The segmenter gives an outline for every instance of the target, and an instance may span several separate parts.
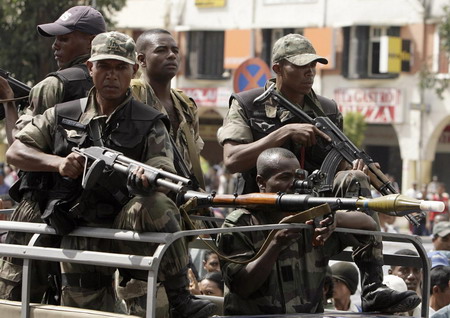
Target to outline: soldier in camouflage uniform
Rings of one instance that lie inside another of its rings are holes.
[[[47,37],[55,37],[53,48],[59,71],[51,74],[32,88],[29,99],[30,104],[18,121],[16,128],[20,130],[37,114],[42,114],[46,109],[64,101],[85,97],[93,84],[85,64],[90,55],[91,42],[95,35],[106,31],[106,26],[102,14],[90,6],[75,6],[68,10],[52,23],[38,25],[37,29],[40,35]],[[41,212],[37,199],[42,196],[35,190],[48,186],[42,179],[40,174],[36,173],[30,174],[26,173],[22,178],[20,196],[13,198],[20,202],[10,219],[16,221],[41,223]],[[36,265],[32,267],[32,285],[30,298],[32,302],[41,302],[45,292],[47,298],[43,302],[58,303],[58,295],[53,295],[55,289],[53,277],[48,274],[58,272],[58,269],[53,269],[54,264],[43,261],[36,261]],[[0,299],[20,300],[23,260],[6,257],[0,260]],[[6,131],[10,145],[14,141],[13,130],[18,114],[14,102],[5,103],[6,121]],[[6,242],[12,244],[28,244],[33,234],[10,231],[6,238]],[[12,98],[14,95],[6,80],[0,77],[0,98]],[[59,245],[59,240],[53,236],[42,236],[36,245],[49,246]],[[67,78],[74,71],[77,78],[72,80]],[[32,179],[32,184],[24,182],[27,178]]]
[[[244,192],[253,192],[258,190],[254,183],[256,158],[263,150],[274,147],[285,147],[297,155],[302,167],[310,173],[320,167],[328,152],[316,142],[320,138],[330,141],[329,137],[313,125],[302,122],[281,106],[272,97],[262,103],[253,103],[254,99],[262,93],[264,89],[254,89],[232,95],[230,108],[223,125],[218,132],[218,139],[224,148],[224,165],[232,172],[242,172],[245,180]],[[325,64],[329,62],[325,58],[318,56],[309,40],[298,34],[289,34],[278,40],[274,45],[272,54],[273,68],[277,78],[269,81],[267,85],[275,82],[278,91],[294,104],[301,108],[312,117],[321,116],[329,117],[342,130],[342,117],[335,102],[324,97],[315,94],[312,88],[318,62]],[[354,257],[362,275],[362,311],[374,311],[395,312],[411,299],[410,306],[414,306],[415,296],[408,293],[398,293],[382,284],[383,273],[381,268],[383,264],[381,239],[377,239],[369,248],[355,250]],[[364,164],[360,160],[353,162],[353,167],[345,167],[349,170],[339,172],[334,179],[333,194],[341,196],[370,195],[370,187],[367,175],[363,172]],[[373,213],[372,217],[379,223],[377,214]]]
[[[239,264],[226,260],[222,260],[222,272],[229,290],[225,297],[224,309],[226,315],[246,315],[296,313],[314,313],[323,312],[323,287],[329,258],[341,251],[348,245],[360,245],[358,241],[346,240],[335,238],[342,233],[332,233],[335,226],[353,228],[357,227],[367,230],[376,230],[376,222],[371,218],[362,212],[336,212],[335,223],[322,228],[316,228],[315,232],[322,245],[313,247],[313,235],[309,229],[288,229],[278,231],[264,253],[257,259],[247,264]],[[260,191],[269,193],[284,192],[292,192],[297,169],[301,167],[294,154],[285,148],[272,148],[261,152],[257,162],[257,181]],[[218,235],[218,244],[220,251],[231,259],[242,261],[251,259],[259,251],[269,233],[261,232],[231,232]],[[280,211],[264,211],[239,209],[232,212],[226,217],[223,227],[229,227],[272,224],[279,223],[285,215]],[[370,244],[373,237],[360,237],[364,244]],[[322,225],[326,224],[328,219],[320,221]]]
[[[142,74],[140,78],[131,80],[131,88],[134,98],[152,107],[168,116],[171,123],[169,133],[182,158],[175,157],[175,163],[183,161],[192,176],[196,178],[200,187],[204,188],[203,174],[201,170],[199,156],[204,144],[199,134],[199,123],[197,111],[197,106],[194,101],[187,96],[180,90],[171,88],[171,81],[178,72],[180,63],[180,55],[179,48],[175,40],[167,30],[161,29],[151,29],[141,34],[136,41],[137,58]],[[143,314],[145,311],[147,284],[143,281],[132,280],[123,287],[119,286],[117,290],[119,297],[124,299],[131,313],[136,314]],[[182,171],[175,165],[179,174],[187,173]],[[188,174],[183,176],[190,177]]]
[[[8,160],[23,170],[50,172],[57,180],[70,181],[79,185],[85,164],[84,157],[71,151],[72,147],[86,147],[98,145],[114,149],[135,160],[169,171],[174,171],[172,149],[168,141],[168,121],[164,115],[132,98],[129,85],[138,68],[134,41],[127,35],[115,31],[96,36],[92,43],[92,53],[87,65],[96,86],[90,92],[87,98],[59,104],[36,117],[17,134],[17,139],[7,152]],[[84,191],[78,187],[79,195],[74,199],[62,198],[75,206],[77,224],[86,226],[123,228],[129,230],[152,232],[175,232],[180,230],[180,215],[176,206],[164,193],[156,191],[140,168],[128,175],[128,189],[126,176],[115,172],[104,173],[91,190]],[[114,300],[112,286],[112,274],[115,269],[88,265],[62,263],[62,305],[110,311],[114,311]],[[179,240],[169,247],[162,260],[159,277],[164,283],[170,304],[179,317],[207,317],[211,312],[211,303],[192,297],[187,290],[188,282],[185,271],[188,261],[185,240]],[[111,242],[107,240],[64,236],[62,244],[64,248],[101,251],[118,251],[129,254],[152,255],[157,245],[122,242]],[[147,279],[147,273],[143,271],[124,270],[122,275],[140,279]]]
[[[167,115],[171,122],[171,127],[169,132],[175,142],[176,146],[188,168],[197,179],[201,188],[204,188],[204,181],[199,162],[199,156],[204,144],[199,134],[199,121],[197,111],[197,106],[194,101],[178,89],[171,88],[171,81],[178,72],[180,63],[180,55],[179,48],[174,38],[167,30],[161,29],[152,29],[141,34],[136,41],[137,56],[139,65],[142,72],[141,78],[132,80],[131,85],[133,96],[137,99],[149,105]]]
[[[92,39],[98,34],[106,31],[106,25],[103,17],[100,12],[89,6],[76,6],[69,9],[65,12],[53,23],[42,24],[37,26],[37,30],[40,35],[46,37],[56,37],[52,47],[59,70],[56,72],[48,74],[47,77],[33,87],[30,93],[29,99],[30,105],[23,111],[22,116],[18,119],[18,114],[14,102],[5,103],[6,121],[6,130],[9,144],[14,141],[14,131],[23,128],[31,119],[34,115],[41,114],[48,108],[58,103],[86,96],[88,91],[92,86],[92,82],[89,78],[85,64],[89,57]],[[78,83],[76,84],[82,91],[80,92],[81,96],[77,96],[78,92],[73,92],[73,87],[65,87],[64,81],[67,80],[67,70],[74,68],[78,69],[76,75]],[[0,84],[0,92],[4,92],[0,96],[6,99],[14,97],[11,89],[8,84],[4,82]],[[62,76],[57,73],[66,69]]]

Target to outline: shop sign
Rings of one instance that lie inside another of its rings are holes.
[[[194,99],[194,100],[199,107],[203,106],[210,107],[228,107],[228,101],[232,93],[231,89],[226,88],[222,87],[216,87],[212,88],[181,88],[185,94]]]
[[[335,99],[341,112],[344,114],[347,112],[359,112],[364,115],[367,123],[387,124],[398,123],[402,122],[402,95],[400,89],[390,88],[343,88],[335,90]]]

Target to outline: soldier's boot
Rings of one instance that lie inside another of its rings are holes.
[[[370,262],[364,261],[359,261],[355,260],[355,262],[358,266],[361,276],[362,293],[361,294],[361,303],[363,312],[378,312],[391,314],[410,311],[417,307],[421,301],[420,297],[413,291],[408,290],[404,292],[399,292],[388,287],[382,283],[383,279],[382,265],[375,261]]]
[[[189,289],[188,291],[189,281],[187,275],[187,268],[185,268],[177,274],[170,277],[166,277],[166,279],[163,283],[171,309],[172,317],[195,318],[206,318],[212,316],[217,309],[215,304],[207,300],[200,299],[190,294]]]

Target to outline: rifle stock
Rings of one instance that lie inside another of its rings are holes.
[[[16,101],[16,105],[18,110],[23,109],[28,106],[28,99],[31,88],[27,85],[10,76],[10,73],[0,68],[0,76],[6,79],[11,87],[14,93],[14,97]],[[0,107],[0,120],[5,117],[5,113],[3,107]]]
[[[319,140],[327,151],[329,151],[320,169],[326,176],[318,186],[318,193],[324,193],[329,192],[332,188],[333,180],[338,167],[342,160],[346,160],[350,164],[357,159],[362,159],[369,169],[369,175],[371,183],[382,195],[397,194],[397,192],[388,179],[375,163],[369,155],[355,146],[341,130],[327,117],[320,116],[315,118],[311,117],[298,107],[297,107],[278,92],[276,91],[274,83],[260,96],[255,99],[255,103],[263,101],[270,97],[274,98],[278,102],[295,116],[305,122],[315,126],[331,138],[331,143],[325,144],[323,139]],[[419,225],[419,222],[412,216],[408,214],[404,216],[414,225]]]

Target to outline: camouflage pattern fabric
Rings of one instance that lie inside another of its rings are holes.
[[[100,60],[109,59],[113,59],[123,61],[133,65],[136,63],[136,58],[135,43],[133,39],[127,35],[119,32],[112,31],[98,34],[92,41],[91,52],[91,56],[88,60],[92,62]]]
[[[311,42],[305,37],[299,34],[289,34],[284,36],[276,41],[273,47],[272,54],[272,61],[275,63],[279,62],[284,59],[298,66],[303,66],[315,61],[325,64],[329,63],[325,58],[317,55],[315,50]]]
[[[221,261],[222,272],[228,291],[225,295],[224,304],[224,315],[248,315],[294,313],[312,313],[323,312],[323,284],[327,269],[328,261],[331,256],[341,251],[343,247],[339,241],[331,237],[323,247],[312,247],[312,232],[306,228],[297,242],[293,242],[289,247],[282,251],[268,278],[258,290],[244,300],[232,289],[232,282],[235,275],[246,266],[225,261]],[[268,233],[260,232],[234,232],[219,234],[217,241],[220,252],[232,259],[239,260],[247,260],[253,257],[261,247]],[[267,224],[267,218],[262,211],[249,211],[241,209],[234,211],[227,216],[223,226],[229,228],[240,226],[245,226]]]
[[[138,231],[173,232],[180,230],[180,217],[177,207],[168,197],[161,193],[156,192],[145,197],[136,196],[125,205],[118,215],[115,220],[104,220],[100,223],[87,223],[86,226],[92,226],[115,227]],[[174,172],[172,151],[169,142],[168,133],[163,123],[158,120],[146,138],[146,153],[142,154],[145,163],[169,171]],[[111,279],[111,285],[101,286],[94,291],[90,288],[82,288],[75,286],[63,286],[62,304],[70,306],[99,309],[99,301],[105,304],[104,310],[114,310],[114,298]],[[55,122],[55,112],[53,108],[46,111],[43,115],[35,117],[32,122],[18,133],[17,138],[24,143],[46,152],[52,151]],[[79,248],[100,251],[118,251],[125,253],[144,255],[151,255],[157,246],[150,244],[135,244],[128,242],[112,243],[108,241],[88,238],[65,237],[62,246],[66,248]],[[179,241],[169,247],[162,261],[161,271],[158,275],[160,279],[178,272],[188,264],[187,249],[184,240]],[[111,276],[114,269],[87,265],[63,263],[61,267],[63,274],[75,274],[96,273],[100,276]],[[89,95],[85,112],[80,119],[80,123],[87,124],[90,120],[98,115],[95,99],[96,92],[94,88]],[[127,275],[140,279],[147,279],[147,274],[139,271],[127,271]],[[126,107],[131,101],[131,93],[127,99],[116,108],[115,112],[122,107]]]
[[[183,158],[189,169],[192,171],[192,161],[189,154],[188,146],[186,137],[183,131],[183,126],[187,125],[193,137],[199,154],[205,145],[199,134],[199,123],[197,106],[192,101],[192,105],[188,105],[185,100],[180,100],[174,93],[175,89],[171,89],[172,91],[171,95],[179,122],[179,127],[175,132],[172,124],[169,132],[175,142],[176,146]],[[133,79],[131,82],[131,88],[134,98],[152,107],[166,115],[169,115],[149,84],[145,80],[143,75],[138,79]]]
[[[18,258],[4,257],[0,261],[0,298],[3,299],[21,301],[21,292],[22,272],[23,260]],[[41,303],[44,294],[51,285],[48,279],[49,273],[54,272],[55,266],[59,266],[58,264],[45,261],[34,260],[31,269],[31,278],[30,302]],[[11,217],[11,221],[24,222],[42,223],[40,210],[37,203],[26,199],[23,199],[13,213]],[[6,237],[5,243],[10,244],[27,245],[33,235],[32,233],[15,232],[9,231]],[[58,247],[60,242],[60,238],[52,235],[41,235],[35,246]]]

